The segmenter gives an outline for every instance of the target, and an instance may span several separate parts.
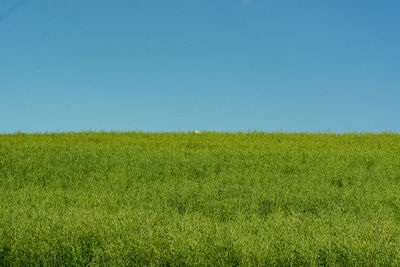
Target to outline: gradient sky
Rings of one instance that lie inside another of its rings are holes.
[[[23,0],[0,0],[0,133],[24,132],[109,130],[118,131],[187,131],[196,130],[228,131],[349,132],[400,132],[400,0],[310,0],[304,1],[284,0]]]

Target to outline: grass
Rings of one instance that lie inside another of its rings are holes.
[[[212,133],[133,133],[84,133],[0,135],[0,266],[41,265],[73,266],[90,265],[351,265],[400,265],[400,134],[348,134]]]

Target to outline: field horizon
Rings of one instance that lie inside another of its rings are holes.
[[[204,133],[223,134],[288,134],[292,134],[329,135],[363,135],[367,134],[378,135],[387,134],[400,135],[400,131],[337,131],[327,130],[305,131],[296,131],[274,130],[269,131],[257,130],[225,130],[227,131],[219,130],[210,130],[193,129],[189,130],[179,130],[175,131],[153,130],[155,131],[149,130],[150,131],[142,130],[77,130],[43,131],[20,131],[6,132],[0,133],[0,136],[16,135],[20,134],[25,135],[52,135],[75,134],[182,134],[199,133],[206,134]]]
[[[400,134],[388,132],[377,133],[245,132],[215,132],[209,131],[193,132],[102,132],[104,131],[0,134],[0,266],[29,265],[74,265],[258,265],[262,266],[281,265],[375,265],[400,266]]]

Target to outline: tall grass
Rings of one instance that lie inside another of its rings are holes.
[[[0,265],[66,265],[291,265],[400,265],[400,134],[338,134],[195,133],[133,133],[24,134],[0,135]]]

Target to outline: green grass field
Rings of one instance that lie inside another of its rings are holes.
[[[41,265],[80,265],[296,265],[400,265],[400,134],[338,134],[194,133],[66,133],[62,134],[24,134],[0,135],[0,266]]]

